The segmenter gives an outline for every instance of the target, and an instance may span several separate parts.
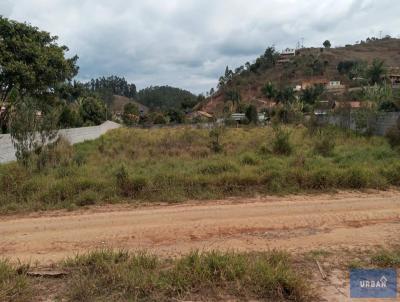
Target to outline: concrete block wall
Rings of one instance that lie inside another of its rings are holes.
[[[71,144],[81,143],[82,142],[96,139],[107,132],[107,131],[121,127],[121,125],[110,121],[106,121],[106,122],[98,126],[66,129],[59,130],[58,134],[63,136],[70,141]],[[8,134],[0,135],[0,163],[5,163],[10,162],[16,160],[15,155],[15,150],[11,140],[11,136]]]

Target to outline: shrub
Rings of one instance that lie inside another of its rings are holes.
[[[145,253],[131,254],[124,252],[100,251],[67,260],[65,266],[73,272],[67,277],[65,290],[68,301],[162,301],[185,300],[206,300],[216,301],[225,296],[230,297],[236,297],[240,300],[303,301],[310,301],[314,298],[311,290],[303,276],[294,269],[291,259],[287,254],[277,251],[255,254],[242,254],[231,252],[225,253],[216,251],[206,252],[199,252],[195,251],[178,259],[161,259]]]
[[[13,268],[8,261],[4,260],[0,260],[0,301],[32,301],[32,290],[31,285],[26,275],[27,269],[29,267],[22,266],[17,269]]]
[[[130,185],[128,172],[125,166],[122,165],[115,173],[117,187],[120,189],[122,195],[125,196],[129,196],[131,192],[130,191]]]
[[[387,139],[392,148],[394,148],[400,146],[400,129],[398,126],[394,126],[388,130],[385,136]]]
[[[242,156],[240,160],[241,164],[246,165],[251,165],[249,166],[257,165],[258,161],[258,160],[255,155],[248,153]]]
[[[115,173],[116,180],[117,186],[119,189],[122,196],[127,197],[137,197],[137,196],[147,185],[147,179],[143,177],[139,176],[130,177],[125,166],[120,166]]]
[[[273,151],[275,154],[282,155],[289,155],[293,152],[293,148],[290,142],[290,134],[289,132],[282,129],[276,129],[275,132],[275,137],[273,141]]]
[[[397,249],[389,250],[383,250],[377,253],[372,257],[371,261],[372,263],[381,267],[400,267],[400,250],[398,247]]]
[[[36,162],[36,167],[38,171],[40,171],[47,167],[54,168],[60,166],[67,166],[72,163],[74,154],[74,150],[72,146],[68,140],[63,137],[59,137],[58,140],[53,143],[43,147],[39,150],[34,158]]]
[[[216,127],[210,131],[209,136],[211,140],[210,145],[210,149],[215,153],[220,153],[223,151],[223,147],[220,141],[223,133],[223,128],[219,127]]]
[[[335,147],[335,138],[325,132],[321,132],[316,138],[314,144],[314,152],[317,154],[327,157],[327,156],[331,156]]]

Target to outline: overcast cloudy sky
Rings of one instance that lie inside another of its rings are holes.
[[[151,85],[170,85],[185,88],[197,93],[207,91],[216,84],[226,65],[236,67],[256,58],[268,45],[275,45],[278,50],[287,47],[295,47],[297,42],[303,37],[305,46],[320,46],[325,39],[330,39],[333,45],[342,45],[372,36],[379,36],[380,31],[397,37],[400,33],[400,0],[212,0],[26,0],[0,0],[0,14],[15,20],[27,22],[60,37],[60,43],[68,45],[71,55],[78,54],[80,70],[78,78],[84,80],[100,76],[113,74],[123,76],[141,88]]]

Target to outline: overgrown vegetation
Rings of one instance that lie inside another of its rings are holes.
[[[382,250],[378,252],[373,256],[371,260],[372,264],[377,265],[381,267],[385,267],[394,268],[392,267],[400,268],[400,247],[396,247],[398,248]]]
[[[211,199],[232,196],[251,196],[255,194],[284,194],[318,190],[353,189],[374,188],[381,189],[400,185],[400,154],[389,145],[383,137],[365,137],[337,129],[324,130],[321,142],[312,136],[305,127],[282,128],[278,136],[272,128],[256,128],[226,129],[221,133],[209,135],[211,131],[184,127],[175,129],[119,129],[111,132],[99,139],[71,147],[64,141],[51,145],[40,154],[32,154],[26,166],[16,163],[0,165],[0,212],[5,213],[65,208],[70,209],[91,204],[122,202],[179,202],[191,199]]]
[[[194,252],[177,259],[162,259],[144,252],[131,253],[120,251],[101,250],[66,260],[60,267],[70,273],[61,281],[63,285],[59,286],[55,294],[57,299],[68,301],[159,301],[186,300],[197,300],[206,298],[210,301],[218,301],[231,298],[247,300],[252,299],[259,299],[265,301],[312,301],[315,296],[306,281],[309,276],[295,268],[289,254],[276,251],[253,254],[241,254],[233,252]],[[42,291],[32,291],[34,285],[38,284],[38,279],[31,280],[26,276],[26,272],[22,272],[5,262],[0,262],[0,301],[34,301],[39,294],[42,298],[47,294]]]
[[[15,302],[24,301],[28,301],[31,299],[32,291],[31,285],[26,275],[26,271],[27,267],[21,266],[17,268],[13,267],[8,261],[0,259],[0,301],[11,301]]]

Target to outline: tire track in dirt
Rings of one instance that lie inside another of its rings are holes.
[[[300,251],[324,248],[354,248],[380,246],[400,241],[400,192],[396,191],[366,193],[348,193],[344,192],[333,195],[293,196],[279,198],[275,197],[248,199],[233,199],[222,201],[212,201],[201,204],[192,203],[172,206],[143,207],[135,209],[124,206],[110,206],[74,212],[54,212],[24,216],[5,217],[0,222],[0,256],[23,261],[37,261],[47,264],[75,254],[98,248],[146,249],[163,256],[176,256],[194,249],[215,249],[247,251],[259,251],[277,248]]]

